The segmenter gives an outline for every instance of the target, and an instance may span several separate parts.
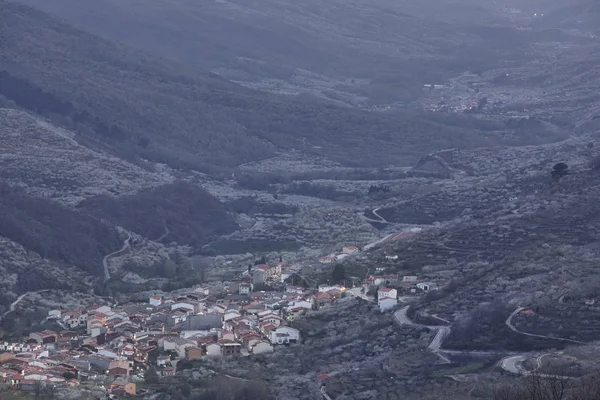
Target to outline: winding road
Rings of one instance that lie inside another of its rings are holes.
[[[7,315],[12,312],[14,312],[17,305],[26,297],[31,294],[36,293],[40,293],[48,291],[48,289],[43,290],[30,292],[27,292],[19,296],[15,301],[11,303],[8,310],[1,316],[0,317],[0,321]]]
[[[104,282],[106,282],[111,279],[110,278],[110,274],[108,264],[109,259],[114,256],[118,255],[128,250],[129,246],[130,247],[131,236],[128,232],[128,236],[125,240],[123,246],[121,249],[109,254],[104,257],[102,262],[104,270],[104,276],[105,274]]]
[[[446,364],[452,362],[445,356],[442,353],[441,347],[445,338],[447,337],[450,332],[450,327],[446,326],[432,326],[417,324],[413,322],[408,318],[407,313],[410,306],[406,306],[401,309],[396,311],[394,314],[394,318],[401,324],[412,326],[420,328],[424,328],[437,331],[436,335],[430,344],[429,343],[428,349],[430,350],[443,360]]]
[[[365,212],[360,212],[359,215],[368,222],[385,224],[389,224],[391,223],[377,213],[382,207],[377,207],[372,210],[371,211],[375,217],[379,218],[378,219],[374,219],[369,217],[365,215]]]
[[[512,323],[512,318],[520,312],[526,308],[523,307],[519,307],[512,312],[505,322],[508,327],[513,331],[520,334],[531,337],[536,337],[546,339],[565,341],[567,342],[579,344],[584,344],[584,342],[579,341],[570,339],[553,336],[534,334],[529,333],[518,330]]]

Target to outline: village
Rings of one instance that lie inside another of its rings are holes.
[[[64,386],[92,385],[104,387],[109,398],[144,393],[149,371],[158,378],[175,374],[177,362],[181,360],[200,360],[220,357],[249,356],[274,352],[278,346],[301,345],[301,332],[293,326],[294,320],[305,313],[325,307],[348,295],[359,297],[377,304],[373,312],[385,312],[397,308],[399,295],[416,296],[438,288],[438,284],[429,282],[419,282],[416,276],[400,276],[392,274],[370,275],[364,281],[352,282],[350,289],[338,284],[315,285],[301,274],[305,268],[296,264],[289,266],[281,260],[272,265],[262,264],[249,266],[235,281],[219,289],[203,286],[188,289],[172,296],[150,295],[145,302],[129,302],[124,304],[98,305],[66,310],[56,309],[48,311],[47,322],[55,324],[56,329],[32,332],[20,343],[0,343],[0,380],[12,389],[34,392],[47,387],[55,389]],[[359,253],[359,248],[351,246],[343,248],[342,254],[349,255]]]

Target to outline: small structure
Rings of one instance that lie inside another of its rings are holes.
[[[438,288],[437,284],[430,282],[421,282],[416,284],[417,288],[425,292],[433,290],[437,290]]]
[[[108,370],[108,374],[111,375],[115,376],[116,375],[125,376],[129,375],[130,367],[130,365],[128,361],[124,360],[113,360],[109,362]]]
[[[350,255],[359,252],[359,248],[355,246],[344,246],[342,250],[342,253]]]
[[[297,343],[300,338],[299,330],[286,326],[280,327],[269,331],[269,338],[272,344],[284,344]]]
[[[378,305],[380,308],[380,312],[384,312],[395,307],[398,303],[396,298],[383,297],[383,298],[378,299]]]
[[[203,354],[201,347],[193,346],[185,349],[185,351],[186,359],[191,360],[197,360],[202,358]]]
[[[48,330],[43,330],[45,331],[31,333],[30,335],[31,339],[35,340],[38,344],[42,344],[55,343],[57,339],[58,335],[56,332]]]
[[[382,288],[378,290],[378,299],[389,298],[396,299],[397,297],[397,291],[396,289],[388,288]]]
[[[110,386],[110,393],[118,396],[131,395],[136,395],[136,384],[132,382],[128,382],[123,380],[115,380]]]
[[[240,283],[239,286],[238,291],[240,295],[246,294],[250,294],[252,290],[252,284],[250,283]]]
[[[258,268],[257,269],[253,271],[253,284],[260,284],[265,282],[266,278],[266,272],[264,269]]]
[[[257,343],[251,348],[252,353],[255,354],[261,354],[270,353],[274,350],[272,345],[265,341],[261,341]]]
[[[161,297],[155,296],[151,296],[149,299],[149,304],[152,306],[156,307],[161,305],[163,301]]]

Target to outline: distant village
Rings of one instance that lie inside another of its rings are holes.
[[[302,266],[288,266],[280,259],[278,263],[249,266],[234,282],[220,290],[212,292],[207,286],[192,288],[174,297],[150,296],[146,302],[134,302],[110,306],[102,305],[66,310],[57,309],[48,311],[47,319],[56,323],[57,329],[31,333],[20,343],[0,343],[0,379],[16,390],[32,391],[39,390],[40,385],[56,387],[80,385],[90,381],[104,386],[109,397],[140,394],[136,383],[142,382],[148,369],[153,369],[159,377],[175,375],[176,364],[180,360],[199,360],[207,358],[256,355],[274,352],[278,346],[294,345],[302,342],[299,330],[291,326],[296,318],[310,311],[325,307],[348,294],[365,298],[369,288],[378,287],[375,298],[381,312],[396,308],[399,291],[405,294],[435,290],[438,284],[427,282],[417,282],[417,276],[376,275],[368,277],[365,282],[348,290],[342,285],[320,285],[312,289],[287,283],[292,275],[301,276]],[[344,247],[342,255],[350,255],[360,251],[355,247]],[[277,286],[279,291],[255,290],[266,284]]]

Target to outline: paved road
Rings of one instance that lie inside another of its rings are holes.
[[[108,260],[112,257],[120,254],[126,251],[130,246],[131,235],[128,232],[128,236],[125,240],[122,248],[119,250],[105,256],[102,261],[103,265],[105,278],[104,279],[105,282],[109,280],[110,280],[110,274],[108,264]]]
[[[321,392],[321,393],[326,400],[332,400],[332,398],[326,393],[325,386],[321,386],[320,390]]]
[[[40,293],[48,291],[47,289],[45,290],[37,291],[27,292],[19,296],[15,301],[11,303],[8,310],[0,317],[0,321],[7,315],[12,312],[14,312],[17,305],[26,297],[31,294],[36,293]]]
[[[369,296],[365,293],[361,293],[361,287],[356,287],[347,290],[346,293],[355,297],[358,297],[370,302],[375,302],[374,298]]]
[[[379,215],[378,212],[381,208],[382,207],[378,207],[374,209],[373,209],[372,213],[378,218],[379,218],[379,223],[385,223],[385,224],[389,223],[386,219]]]
[[[527,356],[521,355],[512,356],[506,357],[500,360],[499,365],[502,369],[508,372],[516,374],[523,374],[525,371],[521,368],[520,364],[527,359]]]
[[[158,242],[159,242],[163,240],[165,238],[170,234],[170,231],[167,225],[165,223],[164,226],[165,230],[164,232],[160,237],[153,241]]]
[[[376,241],[363,246],[363,251],[367,251],[384,242],[391,238],[395,234],[389,234],[383,238]],[[374,221],[377,222],[379,221]]]
[[[570,339],[552,336],[533,334],[521,331],[516,328],[512,323],[512,319],[521,311],[525,309],[524,307],[519,307],[514,311],[513,311],[507,319],[505,323],[511,330],[515,332],[526,336],[533,337],[563,341],[580,344],[584,344],[584,342],[579,341]]]
[[[394,313],[394,318],[401,324],[417,327],[424,328],[437,331],[436,335],[428,347],[431,351],[440,357],[445,363],[450,363],[449,359],[441,353],[441,347],[445,338],[447,337],[450,332],[450,327],[446,326],[430,326],[413,323],[407,316],[407,312],[410,306],[406,306],[399,310]]]

